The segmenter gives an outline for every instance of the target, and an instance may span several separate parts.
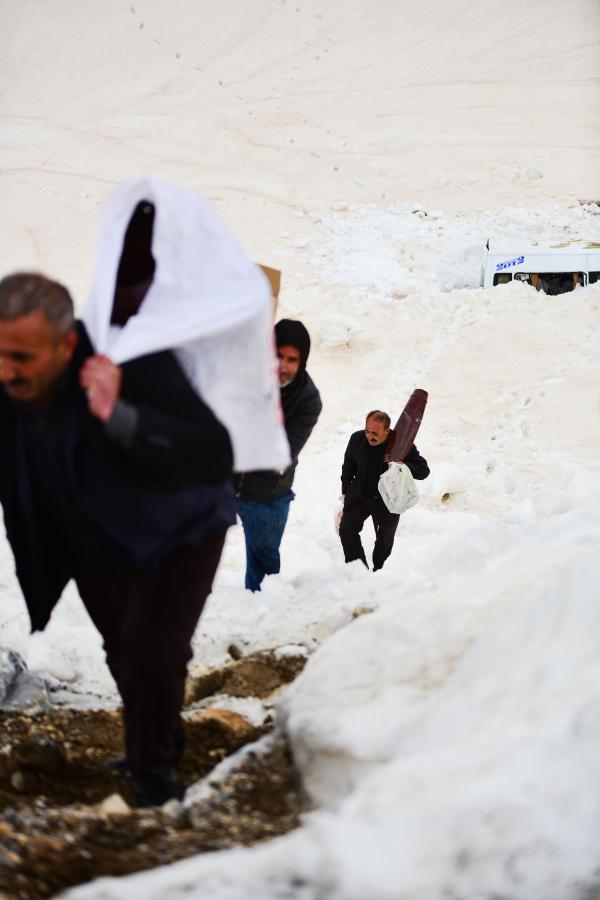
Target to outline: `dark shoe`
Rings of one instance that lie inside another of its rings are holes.
[[[116,775],[128,776],[130,773],[130,768],[126,756],[121,756],[107,760],[103,764],[104,768]]]
[[[132,776],[136,791],[137,807],[161,806],[168,801],[174,799],[181,800],[183,796],[183,790],[175,769],[168,767],[161,767],[152,769],[138,770],[132,773]]]

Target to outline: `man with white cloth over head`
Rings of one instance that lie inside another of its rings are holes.
[[[160,804],[182,794],[175,768],[183,750],[183,730],[180,714],[193,633],[211,587],[228,527],[236,520],[230,480],[235,458],[243,465],[286,465],[290,455],[279,419],[268,285],[205,201],[151,178],[123,185],[107,202],[101,220],[98,267],[83,323],[74,320],[71,298],[64,287],[37,274],[16,274],[0,281],[0,500],[33,630],[44,628],[67,581],[74,577],[87,610],[103,637],[108,664],[122,698],[126,756],[117,766],[132,775],[139,805]],[[266,427],[272,441],[254,440],[253,419]]]

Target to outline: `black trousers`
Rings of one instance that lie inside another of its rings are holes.
[[[349,509],[344,511],[340,526],[339,534],[344,552],[346,563],[360,558],[368,569],[368,566],[360,535],[365,521],[371,516],[374,525],[376,538],[372,558],[374,571],[382,568],[392,549],[395,535],[400,516],[390,513],[381,498],[375,499],[361,497]]]
[[[103,637],[107,663],[122,698],[126,757],[132,771],[150,771],[174,766],[184,750],[184,735],[181,717],[188,663],[192,656],[191,641],[206,599],[210,592],[223,547],[225,535],[221,534],[204,541],[196,547],[181,547],[168,555],[157,570],[143,571],[131,568],[104,572],[88,569],[79,572],[75,579],[83,602],[93,622]]]

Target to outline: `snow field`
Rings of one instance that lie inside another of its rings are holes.
[[[352,0],[343,7],[318,0],[258,0],[221,7],[199,0],[135,0],[135,4],[13,1],[2,32],[4,72],[1,207],[11,211],[2,244],[6,271],[33,267],[66,281],[81,305],[90,286],[98,205],[118,182],[149,171],[210,196],[253,259],[284,270],[279,315],[304,320],[314,340],[309,369],[324,397],[324,414],[301,457],[279,575],[268,580],[260,597],[244,592],[242,531],[231,528],[215,587],[195,637],[195,665],[219,665],[232,642],[243,650],[300,644],[312,654],[305,672],[285,697],[277,721],[288,730],[316,808],[295,833],[259,847],[203,856],[121,881],[105,879],[68,892],[68,897],[108,900],[246,900],[588,900],[597,891],[600,832],[598,594],[600,390],[598,285],[561,297],[544,297],[521,285],[479,290],[481,250],[487,239],[600,239],[597,207],[579,207],[578,199],[598,200],[598,8],[594,0],[483,4]],[[415,386],[429,390],[429,404],[417,444],[433,468],[418,505],[401,519],[393,556],[377,575],[343,562],[333,523],[342,455],[349,435],[375,405],[396,415]],[[73,589],[68,589],[45,634],[30,637],[7,546],[0,542],[0,641],[24,654],[31,668],[60,679],[77,702],[114,703],[115,696],[98,639]],[[376,610],[351,620],[356,607]]]

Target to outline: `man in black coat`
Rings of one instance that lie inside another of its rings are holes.
[[[275,338],[279,363],[279,375],[284,422],[292,459],[290,466],[282,471],[267,470],[244,473],[237,478],[237,510],[243,525],[246,549],[246,567],[245,586],[252,591],[258,591],[266,574],[277,574],[280,570],[280,546],[288,516],[289,506],[294,497],[292,487],[299,454],[309,437],[319,417],[322,407],[319,392],[305,369],[310,349],[310,339],[307,329],[300,321],[283,319],[275,325]]]
[[[175,768],[183,749],[183,728],[180,716],[192,637],[218,565],[227,528],[235,522],[235,500],[231,489],[232,451],[228,432],[188,383],[174,355],[167,351],[146,356],[117,367],[107,357],[95,354],[83,325],[74,320],[72,300],[64,287],[39,275],[17,274],[0,280],[0,496],[8,539],[14,553],[17,575],[27,604],[33,632],[44,628],[68,580],[74,578],[88,613],[104,639],[107,663],[122,697],[126,756],[121,766],[132,774],[140,805],[158,804],[182,794]]]
[[[364,430],[353,433],[346,448],[341,475],[341,487],[344,498],[343,512],[339,532],[346,563],[359,559],[368,567],[360,533],[367,518],[372,518],[376,536],[372,559],[374,571],[382,568],[392,549],[399,516],[389,512],[378,490],[379,477],[387,468],[385,453],[393,434],[390,430],[390,419],[386,412],[374,410],[367,416]],[[421,480],[429,476],[429,469],[425,459],[419,453],[413,444],[404,461],[414,478]]]

